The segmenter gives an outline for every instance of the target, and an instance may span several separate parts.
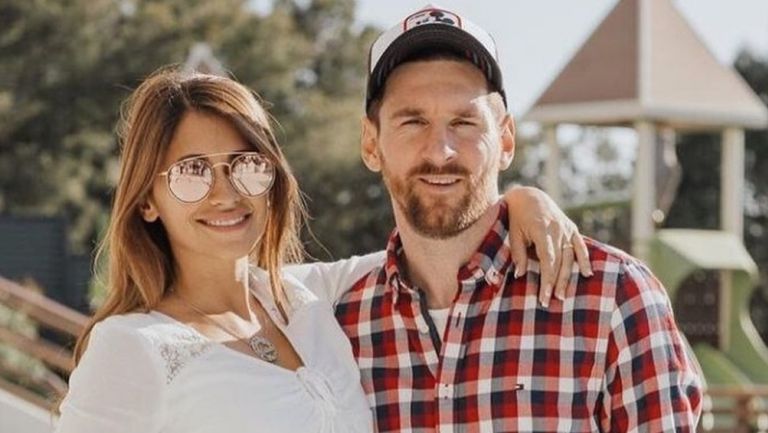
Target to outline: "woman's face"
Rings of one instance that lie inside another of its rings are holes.
[[[213,184],[208,194],[201,200],[194,203],[185,203],[176,198],[169,189],[167,176],[156,176],[149,199],[142,209],[144,219],[151,222],[160,219],[167,233],[176,261],[184,261],[188,258],[237,259],[253,250],[264,232],[268,213],[268,191],[256,197],[245,196],[235,189],[229,179],[229,169],[224,165],[216,165],[213,171]],[[177,127],[160,169],[165,172],[175,162],[194,156],[200,156],[212,165],[231,162],[237,155],[226,155],[230,152],[255,151],[229,121],[221,117],[191,110],[184,115]]]

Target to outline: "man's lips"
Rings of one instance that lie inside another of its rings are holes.
[[[435,175],[421,175],[416,178],[421,182],[427,184],[431,186],[436,186],[441,187],[454,185],[458,183],[463,179],[457,176]]]

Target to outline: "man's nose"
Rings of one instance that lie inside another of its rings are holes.
[[[456,143],[455,138],[448,126],[434,125],[430,127],[427,137],[427,142],[424,146],[424,155],[425,159],[439,166],[451,161],[457,156],[456,147]]]

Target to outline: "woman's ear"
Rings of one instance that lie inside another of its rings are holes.
[[[368,169],[374,172],[379,172],[381,169],[381,165],[377,147],[378,147],[378,128],[371,119],[364,115],[362,121],[361,148],[361,158]]]
[[[159,213],[156,207],[151,198],[147,198],[144,202],[140,204],[140,210],[142,217],[146,222],[151,223],[156,222],[159,218]]]

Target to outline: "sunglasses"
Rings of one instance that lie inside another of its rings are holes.
[[[195,203],[204,199],[213,188],[216,177],[214,171],[217,166],[226,166],[228,170],[228,179],[234,189],[244,196],[249,197],[256,197],[262,195],[271,188],[275,177],[275,169],[273,164],[261,154],[257,152],[229,152],[196,156],[183,159],[172,164],[167,171],[157,174],[166,177],[169,190],[174,197],[184,203]],[[207,158],[226,155],[235,157],[229,162],[211,163]]]

